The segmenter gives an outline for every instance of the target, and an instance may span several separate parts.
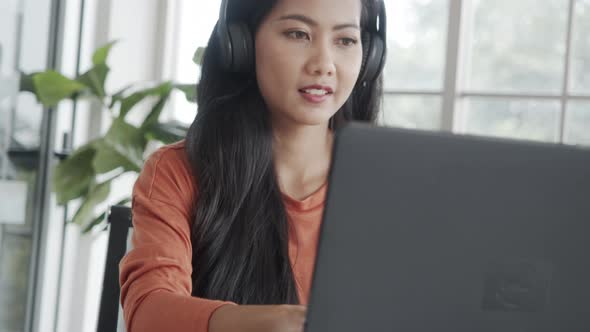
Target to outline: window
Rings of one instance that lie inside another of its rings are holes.
[[[541,3],[536,0],[521,0],[517,1],[507,0],[474,0],[471,5],[471,10],[467,11],[467,22],[465,28],[470,30],[469,37],[465,40],[467,51],[465,55],[466,65],[466,77],[463,88],[469,91],[482,91],[496,93],[519,93],[560,94],[562,87],[566,44],[568,13],[568,0],[546,0]]]
[[[389,22],[396,22],[388,27],[389,58],[385,73],[386,89],[383,117],[383,124],[422,129],[444,129],[464,133],[576,144],[590,144],[590,123],[590,74],[590,43],[587,37],[590,31],[590,0],[551,0],[540,3],[534,0],[512,1],[471,0],[455,1],[414,0],[386,1]]]
[[[172,74],[175,80],[184,83],[193,83],[198,80],[200,72],[199,66],[195,65],[192,60],[195,52],[197,48],[206,46],[209,38],[219,16],[219,8],[222,0],[195,1],[193,0],[179,0],[174,11],[177,24],[174,30],[178,41],[176,49],[176,54],[174,56]],[[196,113],[196,105],[187,101],[185,97],[181,93],[177,93],[172,97],[173,109],[173,118],[183,123],[190,124],[193,120]]]
[[[590,144],[590,31],[590,0],[518,0],[385,0],[388,17],[388,57],[384,73],[385,95],[380,123],[384,125],[431,130],[443,130],[472,134],[574,144]],[[184,0],[195,8],[183,20],[182,29],[189,32],[182,36],[180,44],[191,44],[182,55],[182,61],[190,61],[194,48],[206,45],[206,39],[198,39],[200,34],[208,37],[217,17],[219,1],[213,1],[206,5]],[[190,122],[195,110],[185,121]],[[185,74],[190,69],[181,69]]]
[[[571,92],[575,94],[583,94],[590,95],[590,39],[587,37],[590,36],[590,0],[579,0],[575,2],[574,18],[572,41],[571,76],[570,75]]]
[[[49,167],[48,162],[38,156],[49,152],[47,147],[43,144],[44,128],[49,128],[44,111],[31,95],[18,94],[19,70],[28,73],[44,70],[48,62],[47,57],[53,50],[54,46],[50,40],[55,34],[49,34],[51,23],[51,1],[0,0],[0,190],[3,194],[3,202],[0,213],[0,330],[5,332],[32,330],[31,324],[41,316],[37,308],[41,301],[35,284],[45,276],[40,266],[34,263],[43,258],[45,226],[44,210],[48,208],[41,203],[40,196],[44,191],[45,175],[38,170]],[[10,197],[6,198],[8,192]]]
[[[388,56],[384,72],[384,99],[381,123],[385,125],[435,130],[441,126],[442,99],[445,75],[445,59],[449,5],[449,0],[426,1],[422,0],[385,0],[388,18],[387,36]]]
[[[441,93],[444,83],[445,56],[448,20],[449,0],[437,1],[411,0],[387,0],[386,4],[388,13],[388,57],[385,70],[385,89],[402,91],[407,90],[436,92]]]
[[[484,97],[471,97],[464,99],[462,106],[462,122],[461,126],[464,132],[472,134],[514,138],[521,139],[531,139],[543,141],[558,141],[559,135],[560,105],[559,101],[539,99],[502,98]]]
[[[568,105],[565,122],[566,134],[564,139],[565,143],[576,144],[581,144],[590,146],[590,100],[585,101],[571,101]]]
[[[461,99],[458,104],[454,130],[465,133],[537,140],[551,142],[558,142],[562,140],[562,119],[569,92],[564,89],[567,71],[571,22],[570,8],[571,2],[567,0],[549,0],[542,3],[532,0],[514,1],[504,0],[495,1],[475,0],[470,2],[464,1],[464,12],[463,69],[460,95]]]

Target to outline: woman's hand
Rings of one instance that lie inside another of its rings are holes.
[[[212,316],[209,323],[209,332],[227,332],[231,331],[240,332],[303,332],[307,307],[299,305],[225,305],[216,310]]]

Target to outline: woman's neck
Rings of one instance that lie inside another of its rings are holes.
[[[316,191],[326,182],[330,166],[333,141],[332,131],[326,126],[298,126],[294,128],[274,128],[273,154],[276,173],[281,191],[293,198],[301,200]]]

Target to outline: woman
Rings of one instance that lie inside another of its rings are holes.
[[[194,332],[247,331],[302,331],[327,184],[334,130],[349,120],[375,121],[381,95],[380,62],[369,75],[366,68],[371,28],[375,26],[380,4],[377,0],[230,0],[210,40],[204,59],[198,94],[199,111],[185,141],[160,149],[149,158],[134,188],[133,196],[134,248],[121,262],[121,296],[128,331],[190,331]],[[231,56],[229,44],[238,55]]]

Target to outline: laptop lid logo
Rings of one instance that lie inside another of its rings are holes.
[[[482,309],[486,311],[525,312],[539,312],[545,309],[549,300],[552,271],[551,265],[545,262],[521,261],[510,261],[510,262],[491,263],[485,277],[484,294],[482,305]]]

